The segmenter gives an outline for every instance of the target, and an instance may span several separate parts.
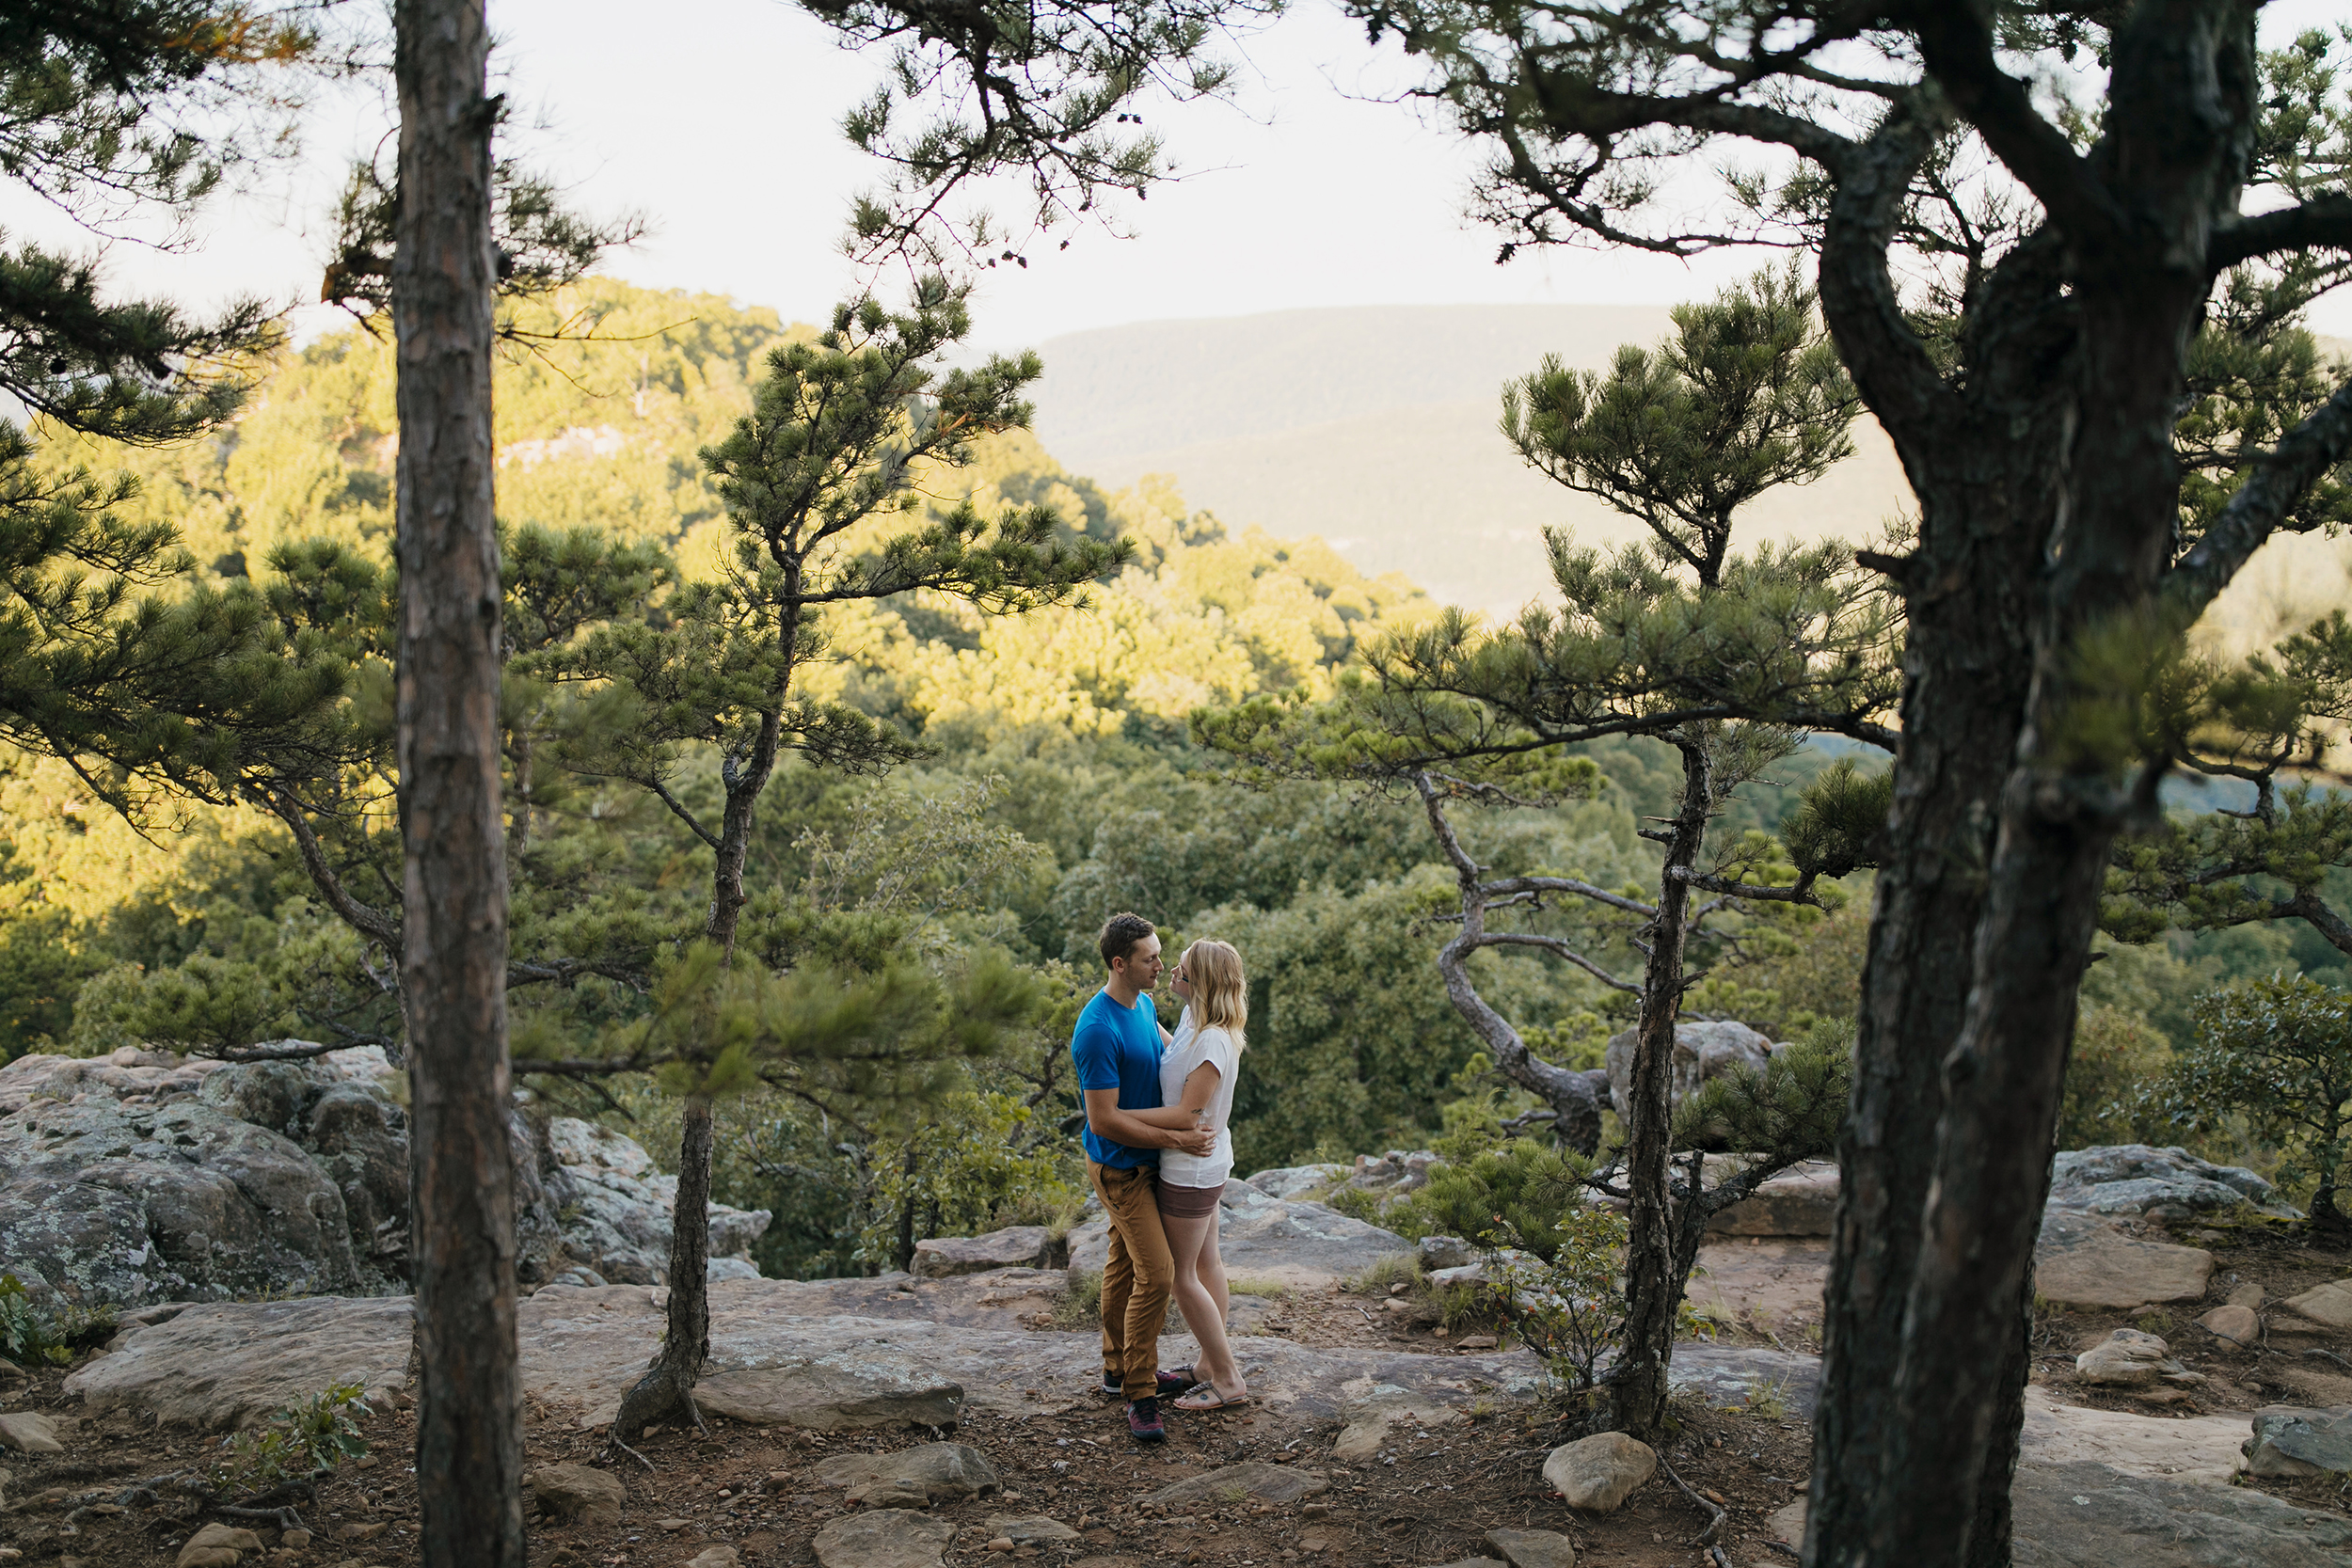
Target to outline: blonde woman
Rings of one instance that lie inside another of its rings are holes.
[[[1157,1192],[1162,1224],[1174,1264],[1173,1296],[1200,1346],[1197,1386],[1174,1402],[1178,1410],[1212,1410],[1248,1402],[1247,1388],[1223,1330],[1230,1306],[1229,1285],[1217,1245],[1221,1198],[1234,1158],[1229,1123],[1248,1014],[1246,982],[1240,956],[1228,942],[1202,939],[1185,950],[1171,978],[1172,990],[1186,1005],[1173,1040],[1161,1057],[1161,1110],[1135,1113],[1139,1119],[1165,1128],[1197,1128],[1216,1133],[1215,1146],[1203,1156],[1169,1149],[1161,1153]]]

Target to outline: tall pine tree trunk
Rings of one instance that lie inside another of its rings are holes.
[[[712,1101],[697,1092],[685,1100],[669,1269],[665,1339],[658,1360],[623,1399],[611,1431],[616,1443],[634,1444],[647,1425],[680,1418],[702,1422],[691,1394],[708,1356],[708,1213],[714,1139]],[[771,711],[744,752],[722,759],[726,805],[714,862],[712,898],[705,933],[733,961],[740,911],[748,900],[743,881],[756,802],[773,770],[781,734],[780,716]],[[788,618],[786,647],[797,620]]]
[[[1947,383],[1910,329],[1887,273],[1886,244],[1912,170],[1943,129],[1931,109],[1915,105],[1905,135],[1885,138],[1882,166],[1857,168],[1841,189],[1825,233],[1820,286],[1825,320],[1872,408],[1894,440],[1921,509],[1917,547],[1889,568],[1907,601],[1902,730],[1861,991],[1851,1108],[1837,1146],[1842,1185],[1825,1306],[1823,1375],[1815,1418],[1805,1560],[1815,1568],[1851,1568],[1883,1560],[1870,1547],[1883,1518],[1889,1472],[1908,1465],[1908,1432],[1894,1395],[1943,1099],[1942,1065],[1960,1035],[1974,977],[1974,936],[1985,907],[2001,790],[2014,755],[2029,688],[2035,588],[2052,532],[2072,420],[2074,325],[2057,245],[2044,236],[2010,254],[1984,282],[1960,384]],[[1988,1568],[2009,1560],[2009,1484],[2022,1419],[2030,1286],[2023,1284],[2009,1305],[1990,1429],[1997,1447],[1973,1496],[1972,1563]]]
[[[2172,442],[2186,344],[2201,315],[2206,288],[2201,268],[2176,264],[2195,247],[2183,244],[2130,261],[2107,257],[2103,289],[2080,291],[2079,409],[2059,496],[2065,533],[2054,562],[2042,574],[2031,691],[2002,806],[1984,912],[1976,939],[1967,1020],[1943,1069],[1945,1100],[1895,1395],[1906,1462],[1890,1470],[1875,1543],[1927,1565],[1987,1561],[1973,1544],[1973,1512],[1955,1503],[2005,1469],[2006,1434],[1994,1424],[2005,1413],[2016,1318],[1988,1309],[2028,1289],[2082,970],[2087,965],[2107,865],[2125,806],[2114,780],[2133,761],[2078,745],[2086,690],[2078,663],[2084,641],[2136,624],[2159,636],[2149,617],[2178,523],[2179,471]]]
[[[1887,1464],[1899,1461],[1905,1434],[1893,1394],[1903,1346],[1902,1319],[1918,1257],[1918,1222],[1930,1193],[1945,1059],[1961,1033],[1974,974],[1974,935],[1984,911],[1999,803],[2026,697],[2031,565],[2049,527],[2054,465],[2034,463],[2031,451],[2013,475],[1919,475],[1927,520],[1913,565],[1902,739],[1895,766],[1895,804],[1877,880],[1857,1028],[1852,1100],[1838,1145],[1841,1192],[1825,1306],[1823,1382],[1817,1412],[1808,1528],[1819,1565],[1861,1563]],[[2021,1287],[2005,1363],[2015,1386],[1997,1422],[2012,1458],[2025,1377],[2026,1288]],[[2007,1560],[2007,1464],[1979,1495],[1975,1541],[2000,1545],[1988,1563]]]
[[[1667,1419],[1668,1370],[1683,1278],[1677,1267],[1677,1230],[1669,1198],[1670,1093],[1676,1026],[1682,987],[1686,917],[1692,890],[1686,877],[1702,848],[1712,801],[1711,765],[1703,741],[1677,739],[1685,773],[1680,805],[1670,828],[1628,1088],[1627,1165],[1630,1208],[1625,1285],[1628,1307],[1620,1360],[1611,1375],[1613,1425],[1643,1441],[1656,1441]]]
[[[506,1117],[510,1096],[504,989],[507,933],[499,728],[501,581],[494,524],[491,378],[496,270],[491,232],[490,141],[495,109],[485,94],[488,36],[481,0],[398,0],[395,11],[401,180],[392,301],[398,359],[397,552],[401,575],[397,754],[404,855],[403,989],[412,1074],[412,1251],[422,1382],[416,1456],[421,1505],[420,1561],[434,1568],[522,1568],[521,1445],[516,1321],[514,1177]]]
[[[1893,1384],[1883,1357],[1846,1356],[1835,1379],[1875,1381],[1883,1392],[1858,1402],[1853,1387],[1826,1388],[1816,1464],[1839,1470],[1848,1495],[1812,1531],[1809,1561],[1990,1568],[2010,1560],[2007,1495],[2021,1416],[2022,1329],[2079,978],[2096,926],[2098,896],[2122,808],[2113,780],[2129,759],[2078,748],[2081,640],[2149,611],[2178,523],[2178,470],[2172,444],[2183,362],[2211,282],[2201,261],[2214,214],[2234,212],[2253,114],[2251,12],[2219,4],[2136,12],[2115,37],[2108,137],[2095,162],[2107,199],[2059,212],[1995,273],[2022,277],[2058,257],[2067,297],[2035,289],[1971,308],[1978,323],[2020,333],[2012,343],[1964,342],[1980,428],[1947,419],[1943,433],[1887,420],[1915,481],[1937,449],[2010,454],[2011,494],[2031,507],[2036,448],[2061,439],[2040,490],[2055,502],[2049,528],[2018,533],[1981,564],[2022,583],[2028,640],[2032,688],[2021,703],[1973,940],[1963,1026],[1939,1059],[1941,1103],[1932,1160],[1923,1173],[1904,1155],[1902,1203],[1886,1223],[1917,1231],[1910,1279],[1874,1279],[1879,1314],[1865,1337],[1883,1354],[1893,1298],[1904,1299]],[[1975,626],[1911,627],[1914,664],[1964,671],[1963,657],[2015,634],[1991,616]],[[1921,557],[1952,549],[1950,529],[1993,530],[1994,515],[1939,514],[1924,485]],[[2034,315],[2064,325],[2065,354],[2035,365]],[[1837,1419],[1861,1406],[1875,1419],[1876,1465]],[[1915,561],[1907,582],[1915,607],[1932,573]],[[1851,1191],[1839,1240],[1843,1256],[1855,1220]],[[1852,1296],[1855,1275],[1840,1273],[1832,1294]]]

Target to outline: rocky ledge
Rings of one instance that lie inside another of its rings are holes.
[[[2055,1568],[2264,1568],[2352,1563],[2352,1528],[2336,1515],[2303,1509],[2230,1484],[2253,1453],[2263,1465],[2344,1464],[2344,1412],[2267,1409],[2253,1416],[2163,1418],[2061,1404],[2030,1388],[2017,1484],[2019,1563]],[[1100,1348],[1094,1334],[977,1328],[935,1320],[829,1313],[831,1282],[732,1280],[712,1287],[712,1370],[698,1390],[707,1410],[749,1424],[834,1431],[858,1428],[991,1429],[974,1416],[1029,1416],[1092,1386]],[[298,1390],[355,1379],[398,1401],[410,1332],[405,1300],[317,1300],[203,1306],[127,1329],[114,1352],[76,1371],[66,1386],[95,1409],[127,1406],[151,1418],[217,1430],[251,1422]],[[1360,1462],[1382,1453],[1392,1428],[1424,1429],[1538,1392],[1539,1370],[1526,1352],[1430,1354],[1391,1348],[1311,1349],[1267,1338],[1241,1339],[1263,1422],[1295,1433],[1307,1454]],[[660,1336],[662,1291],[640,1287],[548,1288],[522,1304],[523,1382],[529,1394],[587,1426],[606,1418]],[[984,1450],[930,1440],[894,1455],[852,1456],[813,1481],[866,1493],[870,1522],[894,1506],[914,1520],[940,1496],[988,1490],[994,1481]],[[1820,1363],[1806,1354],[1689,1343],[1676,1350],[1674,1380],[1684,1395],[1739,1408],[1767,1390],[1800,1419],[1811,1412]],[[930,1282],[960,1296],[1025,1289],[1034,1271],[1011,1270]],[[1315,1483],[1296,1467],[1260,1466],[1289,1485]],[[1189,1344],[1172,1336],[1162,1359],[1185,1359]],[[1006,1515],[999,1533],[1019,1523],[1049,1540],[1044,1525]]]
[[[233,1065],[126,1049],[96,1061],[31,1054],[0,1068],[0,1258],[32,1294],[44,1301],[121,1308],[258,1296],[386,1294],[400,1288],[405,1270],[408,1215],[406,1114],[386,1087],[393,1076],[380,1050],[366,1046],[297,1061]],[[526,1283],[658,1283],[664,1278],[675,1185],[631,1139],[571,1118],[536,1119],[519,1111],[511,1121],[518,1175],[518,1269]],[[709,1226],[713,1277],[756,1275],[746,1251],[767,1227],[769,1213],[714,1207]]]

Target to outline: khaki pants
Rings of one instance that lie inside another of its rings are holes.
[[[1120,1377],[1124,1397],[1131,1402],[1156,1395],[1157,1349],[1173,1282],[1173,1262],[1161,1223],[1156,1196],[1156,1172],[1148,1167],[1111,1169],[1089,1161],[1089,1177],[1110,1219],[1109,1247],[1101,1290],[1104,1366],[1107,1375]]]

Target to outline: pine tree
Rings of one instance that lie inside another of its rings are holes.
[[[1830,1568],[1901,1555],[1929,1568],[2009,1560],[2008,1483],[2022,1419],[2030,1264],[2079,979],[2116,834],[2140,809],[2134,758],[2073,750],[2080,646],[2131,621],[2177,636],[2265,539],[2316,519],[2304,499],[2352,450],[2352,388],[2324,377],[2315,404],[2283,408],[2276,440],[2222,438],[2227,502],[2185,510],[2178,423],[2199,326],[2233,272],[2328,287],[2348,276],[2347,117],[2326,34],[2266,56],[2256,45],[2257,8],[2227,0],[2107,6],[1665,4],[1529,9],[1470,0],[1365,0],[1350,9],[1432,61],[1428,90],[1493,154],[1481,197],[1512,248],[1581,236],[1674,255],[1756,240],[1816,249],[1824,315],[1856,384],[1899,454],[1921,509],[1915,546],[1865,557],[1905,594],[1907,691],[1860,1019],[1854,1113],[1840,1148],[1843,1211],[1832,1279],[1805,1560]],[[1692,160],[1727,176],[1724,202],[1694,222],[1680,176]],[[2027,83],[2065,83],[2095,57],[2096,86],[2042,94]],[[1772,150],[1769,171],[1726,157],[1735,142]]]
[[[661,626],[644,621],[608,626],[581,645],[573,672],[610,686],[622,706],[601,751],[575,752],[570,766],[630,782],[661,800],[711,853],[710,900],[702,933],[722,966],[732,969],[743,933],[748,852],[760,799],[787,751],[848,773],[879,773],[915,753],[904,737],[849,705],[801,697],[798,683],[824,652],[822,614],[829,608],[923,592],[945,594],[990,613],[1013,613],[1076,598],[1082,586],[1124,562],[1130,546],[1062,536],[1049,510],[1013,507],[992,518],[967,501],[924,527],[891,532],[887,519],[913,510],[922,474],[967,465],[977,436],[1027,422],[1021,392],[1041,371],[1034,355],[940,374],[936,358],[968,332],[967,290],[932,276],[916,282],[910,310],[894,314],[870,298],[843,306],[819,340],[776,348],[750,414],[703,456],[727,509],[736,546],[723,581],[690,586],[674,600]],[[625,1400],[612,1433],[625,1445],[650,1424],[693,1412],[691,1390],[708,1349],[704,1260],[713,1096],[728,1089],[730,1066],[708,1043],[672,1057],[687,1099],[670,1277],[669,1332],[660,1362]],[[681,752],[697,744],[718,750],[723,798],[715,822],[691,810],[671,787]],[[974,1004],[976,1020],[1004,1011]],[[752,956],[772,970],[782,954]]]
[[[232,170],[268,155],[269,95],[312,67],[319,40],[296,10],[276,12],[177,0],[40,0],[12,8],[0,30],[0,168],[11,183],[90,222],[130,213],[166,221],[182,219]],[[157,591],[185,564],[171,529],[123,520],[130,485],[45,465],[24,428],[0,420],[0,736],[22,748],[72,760],[104,799],[125,801],[112,770],[151,764],[168,737],[152,723],[124,724],[118,716],[167,700],[188,668],[235,645],[250,624],[234,613],[206,621],[171,617]],[[216,428],[243,401],[253,356],[272,341],[268,311],[251,299],[199,316],[168,300],[107,298],[94,261],[21,244],[0,247],[0,391],[51,428],[139,445],[177,442]],[[243,119],[247,135],[219,134]]]
[[[1797,748],[1801,727],[1827,728],[1888,745],[1881,717],[1895,700],[1892,617],[1841,545],[1732,555],[1731,528],[1741,508],[1775,484],[1813,480],[1844,454],[1855,396],[1793,277],[1766,272],[1708,305],[1678,308],[1674,337],[1658,353],[1625,348],[1606,375],[1574,373],[1552,361],[1505,392],[1503,429],[1530,462],[1569,487],[1595,493],[1649,527],[1651,540],[1607,559],[1549,534],[1560,612],[1532,605],[1514,626],[1489,634],[1458,612],[1370,652],[1365,672],[1327,710],[1263,704],[1196,721],[1199,736],[1263,766],[1411,787],[1458,882],[1461,929],[1438,958],[1451,999],[1507,1076],[1553,1104],[1556,1130],[1588,1154],[1599,1136],[1598,1074],[1569,1073],[1534,1056],[1518,1032],[1479,995],[1466,962],[1481,947],[1532,948],[1563,958],[1640,1003],[1623,1163],[1630,1216],[1624,1351],[1610,1374],[1613,1422],[1645,1439],[1662,1431],[1673,1327],[1706,1216],[1815,1148],[1777,1148],[1711,1190],[1695,1152],[1679,1186],[1671,1180],[1669,1090],[1676,1020],[1690,984],[1685,954],[1710,917],[1759,901],[1814,901],[1817,878],[1863,865],[1850,774],[1836,775],[1806,815],[1792,877],[1777,877],[1766,847],[1747,841],[1707,854],[1709,821],[1727,799]],[[1678,807],[1668,826],[1642,831],[1664,848],[1655,900],[1555,875],[1487,879],[1448,816],[1452,802],[1531,803],[1589,784],[1592,765],[1562,758],[1561,748],[1613,735],[1653,736],[1677,750],[1683,773]],[[1564,898],[1583,898],[1638,921],[1630,940],[1645,960],[1639,980],[1614,974],[1576,943],[1534,929],[1488,927],[1490,914]]]

